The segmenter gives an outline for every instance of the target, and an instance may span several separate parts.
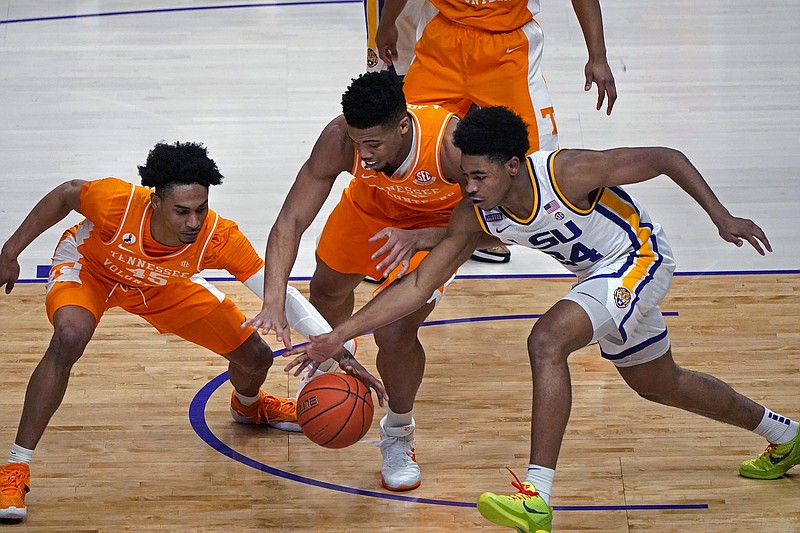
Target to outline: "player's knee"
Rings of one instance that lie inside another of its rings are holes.
[[[395,352],[406,352],[412,349],[418,344],[417,331],[417,327],[405,327],[401,324],[395,323],[377,330],[373,333],[376,344],[382,351]]]
[[[536,328],[534,328],[528,337],[527,343],[530,362],[531,366],[534,371],[542,366],[556,364],[560,364],[567,358],[560,346],[553,340],[552,336]]]
[[[82,355],[91,337],[91,331],[85,331],[79,328],[58,328],[53,335],[49,346],[45,355],[52,361],[64,366],[71,367]]]
[[[262,373],[269,370],[273,363],[273,353],[269,346],[258,335],[254,334],[238,348],[225,356],[230,361],[246,372],[254,374]]]
[[[340,303],[346,300],[353,292],[340,284],[330,284],[312,277],[309,286],[309,301],[316,306],[319,304],[331,305]]]

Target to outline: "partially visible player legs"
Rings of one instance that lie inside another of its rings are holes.
[[[496,524],[516,528],[521,532],[551,531],[552,509],[549,505],[554,473],[562,441],[569,417],[572,402],[571,383],[567,359],[572,352],[588,344],[592,338],[593,330],[591,320],[579,305],[572,301],[560,300],[535,323],[528,340],[528,349],[533,378],[533,398],[531,424],[531,452],[528,473],[524,483],[513,483],[519,492],[509,496],[500,496],[487,491],[478,498],[478,508],[483,517]]]
[[[229,298],[225,297],[213,310],[198,320],[171,332],[188,341],[222,355],[229,361],[229,379],[234,388],[231,398],[231,416],[236,422],[251,424],[267,424],[278,429],[300,432],[296,417],[296,401],[272,395],[260,390],[273,363],[273,352],[260,336],[250,328],[245,329],[240,326],[245,320],[245,316]],[[164,316],[151,316],[143,315],[145,319],[156,325],[164,320]],[[195,300],[199,300],[205,296],[196,293]],[[211,296],[216,303],[217,296]]]
[[[773,412],[734,390],[728,384],[713,376],[699,372],[683,369],[674,362],[670,350],[665,355],[651,362],[618,370],[628,384],[641,396],[652,401],[675,407],[754,432],[766,438],[770,444],[758,458],[743,462],[738,470],[742,476],[759,479],[774,479],[781,476],[792,467],[800,463],[800,430],[797,422]]]
[[[381,484],[389,490],[402,491],[417,488],[421,482],[421,472],[416,460],[414,441],[415,433],[415,422],[412,415],[415,398],[423,377],[425,364],[425,351],[418,338],[418,328],[432,311],[436,304],[430,303],[404,318],[375,331],[374,336],[378,346],[377,367],[389,397],[389,407],[387,415],[380,421],[380,448],[382,453]]]
[[[96,328],[96,320],[93,314],[84,308],[66,305],[54,313],[54,332],[47,350],[31,376],[26,392],[23,410],[15,442],[6,465],[0,467],[0,519],[20,520],[26,518],[25,494],[30,490],[29,467],[33,452],[53,415],[61,404],[67,387],[72,366],[82,355]]]

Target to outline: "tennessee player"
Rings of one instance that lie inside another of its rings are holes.
[[[464,175],[458,178],[467,196],[455,209],[446,235],[414,272],[376,298],[329,334],[312,338],[312,345],[288,367],[304,363],[310,356],[319,361],[341,349],[341,341],[382,325],[416,308],[428,293],[468,258],[474,243],[486,232],[553,256],[578,278],[571,291],[541,316],[530,333],[527,346],[534,381],[530,459],[526,480],[512,483],[520,492],[510,496],[485,493],[478,498],[477,508],[490,522],[528,532],[551,530],[552,509],[549,504],[557,460],[572,406],[568,355],[596,340],[602,356],[612,361],[625,382],[644,398],[746,429],[765,437],[771,443],[760,457],[741,463],[739,473],[748,478],[775,479],[800,462],[800,432],[797,422],[775,413],[733,390],[730,386],[713,376],[681,368],[673,359],[668,332],[659,307],[670,286],[675,263],[664,231],[622,187],[666,174],[707,212],[722,238],[740,247],[747,240],[761,256],[772,249],[763,231],[750,220],[732,216],[683,153],[667,148],[622,148],[602,151],[582,150],[538,151],[529,156],[526,126],[520,117],[504,107],[491,107],[473,111],[457,127],[453,141],[461,150]]]
[[[260,390],[273,360],[272,350],[253,329],[241,327],[246,318],[231,300],[199,275],[203,269],[224,269],[261,296],[263,262],[234,222],[221,217],[207,207],[209,186],[220,184],[223,178],[204,146],[192,143],[156,144],[139,170],[143,188],[113,177],[92,181],[74,180],[63,183],[42,198],[3,247],[0,256],[0,284],[10,294],[21,271],[16,257],[38,236],[75,210],[86,218],[66,231],[55,249],[44,303],[54,331],[50,344],[29,382],[18,432],[7,463],[0,468],[0,519],[25,519],[25,494],[30,490],[30,464],[34,450],[64,396],[72,366],[81,357],[105,311],[115,306],[142,317],[162,333],[172,333],[224,356],[229,362],[229,377],[232,384],[231,414],[236,422],[269,425],[296,432],[295,401],[274,396]],[[331,329],[296,289],[290,288],[285,296],[290,323],[306,336],[314,331]],[[343,367],[366,378],[366,372],[348,355],[342,354]],[[372,377],[372,387],[381,387]]]
[[[552,101],[542,74],[541,64],[544,41],[542,29],[534,19],[540,10],[539,0],[517,0],[490,2],[470,2],[462,0],[429,0],[439,13],[426,24],[415,48],[415,57],[406,74],[404,90],[409,103],[438,104],[463,117],[473,104],[480,106],[507,106],[522,116],[529,128],[529,141],[533,151],[558,148],[557,131]],[[601,9],[598,0],[572,0],[573,7],[583,32],[589,56],[585,69],[585,91],[596,83],[598,92],[597,107],[599,111],[607,95],[607,114],[611,113],[616,97],[616,88],[613,75],[607,61]],[[398,29],[396,25],[397,14],[403,11],[406,0],[386,0],[375,40],[380,58],[388,65],[397,59]]]
[[[349,172],[354,176],[326,222],[316,249],[317,266],[310,282],[310,301],[331,324],[338,324],[350,316],[354,307],[354,290],[366,275],[388,278],[379,290],[414,268],[431,247],[443,237],[450,214],[462,195],[454,180],[460,173],[460,153],[452,143],[452,133],[459,119],[439,106],[406,106],[401,83],[392,72],[384,71],[363,74],[352,82],[342,97],[343,114],[333,119],[322,131],[308,159],[302,166],[270,232],[266,250],[265,299],[261,312],[247,323],[267,334],[272,328],[282,337],[289,334],[283,308],[274,298],[282,298],[302,235],[321,209],[340,173]],[[444,291],[446,283],[438,285],[416,309],[373,333],[378,347],[377,366],[389,396],[389,412],[380,422],[383,485],[390,490],[410,490],[420,485],[421,473],[415,460],[413,404],[424,370],[425,352],[417,337],[418,329]]]

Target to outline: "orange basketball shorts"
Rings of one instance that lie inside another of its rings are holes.
[[[544,39],[540,26],[534,21],[510,32],[491,32],[451,21],[439,14],[428,23],[415,49],[416,56],[404,80],[404,92],[408,102],[414,104],[438,104],[463,117],[473,103],[481,107],[502,105],[511,109],[521,116],[528,126],[531,151],[558,149],[557,131],[552,101],[541,71],[541,62]]]

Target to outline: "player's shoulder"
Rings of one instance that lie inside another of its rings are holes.
[[[349,136],[346,122],[343,115],[339,115],[332,120],[324,127],[315,144],[310,159],[316,168],[323,168],[336,173],[350,169],[353,160],[354,148]]]

